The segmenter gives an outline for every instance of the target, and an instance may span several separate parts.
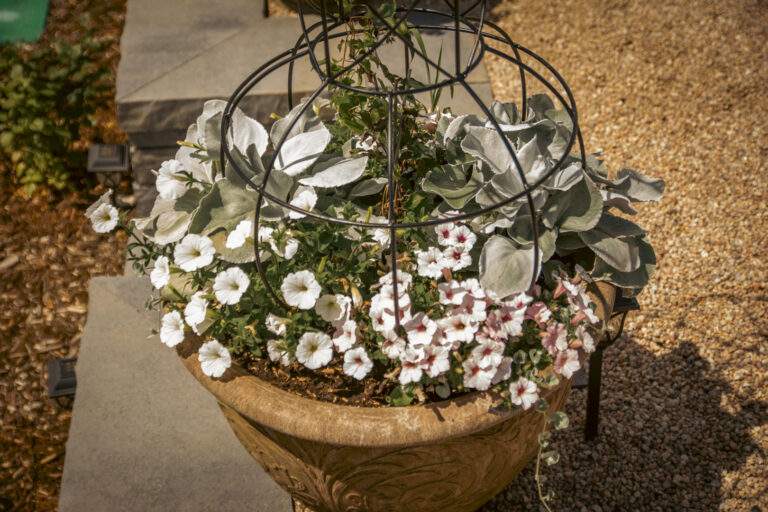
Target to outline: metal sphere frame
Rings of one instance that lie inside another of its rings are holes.
[[[383,29],[374,45],[336,72],[331,72],[330,41],[347,35],[348,31],[336,31],[348,22],[341,7],[333,16],[326,11],[326,0],[320,0],[320,20],[308,26],[304,9],[299,1],[299,17],[302,33],[293,48],[283,51],[254,70],[232,93],[223,112],[221,127],[220,161],[223,172],[229,168],[257,192],[254,231],[258,233],[264,199],[310,218],[341,225],[371,229],[388,229],[390,239],[390,256],[396,328],[400,329],[400,315],[397,270],[397,230],[422,228],[466,220],[491,212],[524,198],[531,218],[534,255],[533,273],[530,287],[534,286],[540,271],[540,245],[538,237],[538,218],[532,193],[564,165],[574,146],[578,142],[582,167],[587,168],[584,142],[578,123],[576,103],[570,88],[558,71],[540,55],[517,43],[498,25],[485,19],[487,0],[479,0],[461,12],[458,0],[444,2],[451,8],[451,13],[418,7],[422,0],[412,0],[407,8],[398,7],[395,12],[397,22],[391,25],[371,1],[362,2]],[[395,208],[395,170],[399,149],[395,145],[395,124],[397,96],[428,92],[457,84],[462,87],[487,118],[501,138],[523,185],[524,190],[492,205],[471,212],[439,217],[417,222],[399,222]],[[386,223],[365,222],[333,217],[292,205],[286,199],[275,196],[266,190],[276,159],[294,126],[312,104],[330,85],[366,95],[384,97],[387,102],[387,168],[388,218]],[[523,116],[527,113],[527,76],[532,77],[552,93],[572,122],[571,134],[562,155],[546,173],[533,183],[528,182],[511,142],[504,133],[496,118],[467,81],[468,74],[480,64],[486,51],[519,68]],[[287,126],[277,143],[260,182],[254,181],[250,174],[232,154],[232,116],[245,96],[265,77],[288,65],[287,89],[289,109],[293,109],[293,64],[305,56],[322,83],[307,98],[303,106]],[[407,73],[412,58],[418,56],[426,66],[430,66],[446,78],[433,84],[393,90],[379,90],[339,83],[338,78],[353,71],[364,60],[389,41],[394,36],[404,45],[404,60]],[[451,71],[436,63],[397,30],[412,14],[424,14],[452,20],[452,25],[408,22],[408,26],[421,30],[449,31],[454,33],[455,70]],[[271,286],[265,272],[257,241],[254,246],[256,268],[267,291],[277,304],[286,309],[290,308]],[[461,33],[475,34],[475,42],[465,68],[461,66]],[[545,68],[554,78],[555,85],[522,60],[523,55]],[[320,44],[324,50],[325,71],[314,53]],[[488,44],[487,40],[509,48],[511,55]],[[478,6],[481,10],[479,18],[467,15]]]

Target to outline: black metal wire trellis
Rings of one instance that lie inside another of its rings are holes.
[[[330,41],[349,35],[349,13],[345,13],[339,2],[332,13],[326,7],[326,0],[319,0],[320,20],[308,26],[306,14],[299,1],[299,17],[302,33],[294,46],[269,60],[249,75],[233,92],[224,110],[221,127],[220,159],[223,169],[231,169],[258,193],[253,229],[258,233],[262,207],[265,200],[311,218],[336,224],[369,229],[386,229],[389,234],[389,253],[392,278],[395,325],[400,326],[397,260],[398,256],[397,230],[422,228],[467,220],[499,209],[523,199],[530,213],[533,237],[534,262],[531,286],[535,285],[540,269],[539,221],[532,193],[561,168],[577,142],[582,165],[586,169],[586,155],[574,97],[567,83],[551,64],[531,50],[514,42],[512,38],[497,25],[485,19],[487,0],[478,0],[464,10],[459,9],[459,0],[443,1],[450,9],[450,13],[419,7],[420,0],[411,0],[406,7],[397,7],[395,22],[391,24],[372,1],[361,2],[381,27],[376,42],[334,73],[331,63]],[[396,184],[395,170],[399,152],[397,130],[398,101],[399,96],[430,92],[458,84],[484,114],[503,142],[522,184],[523,190],[492,205],[456,215],[447,215],[416,222],[400,222],[397,217],[395,196]],[[387,167],[388,215],[386,223],[338,218],[292,205],[286,198],[275,196],[266,189],[282,148],[293,129],[307,110],[322,93],[331,86],[362,94],[385,98],[387,106]],[[468,75],[481,63],[486,51],[518,67],[522,100],[522,116],[527,114],[528,78],[533,78],[551,93],[571,120],[572,129],[564,151],[551,168],[532,183],[528,182],[513,146],[494,115],[467,81]],[[293,109],[293,89],[294,63],[306,56],[321,84],[305,100],[304,104],[288,123],[279,139],[274,145],[274,154],[257,182],[231,153],[232,115],[245,96],[265,77],[287,66],[287,87],[289,108]],[[432,84],[385,89],[343,83],[338,79],[355,70],[358,65],[392,39],[400,41],[404,48],[404,65],[407,73],[413,58],[419,57],[425,66],[430,67],[443,76]],[[398,29],[406,22],[408,27],[420,30],[453,31],[455,67],[453,71],[447,70],[419,48]],[[278,304],[289,308],[268,282],[257,242],[255,248],[255,265],[267,291]],[[462,33],[476,35],[468,58],[462,67],[461,37]],[[554,77],[554,84],[523,61],[523,54]],[[431,16],[446,23],[429,23],[408,20],[415,14]],[[508,48],[512,55],[489,44],[487,40]],[[319,61],[316,54],[318,46],[322,47],[324,66]],[[481,10],[478,18],[468,15],[478,6]]]

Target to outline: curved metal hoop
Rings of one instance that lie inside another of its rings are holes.
[[[299,15],[302,32],[294,47],[279,54],[252,72],[233,92],[224,110],[221,127],[220,161],[223,169],[231,168],[240,178],[258,193],[253,229],[258,232],[264,198],[275,204],[313,219],[341,225],[371,229],[387,229],[390,236],[390,257],[394,297],[395,325],[400,326],[397,269],[397,229],[422,228],[472,219],[523,199],[530,214],[534,253],[534,271],[530,282],[533,288],[540,271],[540,245],[538,237],[538,218],[532,193],[563,167],[575,144],[579,145],[582,164],[586,168],[586,156],[574,97],[566,81],[552,65],[533,51],[516,43],[497,25],[484,19],[486,0],[479,0],[463,12],[459,12],[458,0],[454,0],[453,14],[417,7],[421,0],[412,0],[407,8],[397,8],[395,22],[391,23],[366,1],[367,7],[383,28],[382,33],[372,46],[335,73],[330,66],[330,41],[349,35],[347,30],[338,31],[347,21],[342,13],[335,19],[321,11],[321,20],[308,26],[302,8]],[[397,97],[404,95],[433,91],[457,84],[463,88],[499,134],[523,185],[523,190],[492,205],[469,212],[413,222],[398,222],[395,210],[395,169],[399,151],[395,141],[395,118],[397,114]],[[300,208],[266,190],[276,159],[293,128],[315,99],[331,86],[387,99],[387,144],[388,218],[386,223],[365,222],[333,217],[325,214]],[[506,137],[496,118],[467,81],[467,75],[481,63],[486,51],[518,67],[520,75],[523,116],[527,113],[527,77],[533,78],[552,94],[571,120],[572,130],[563,153],[553,166],[533,183],[529,183],[510,140]],[[231,153],[232,115],[249,91],[269,75],[288,65],[288,104],[293,109],[293,64],[305,56],[321,81],[320,86],[311,93],[274,146],[274,152],[259,183],[255,182],[249,173]],[[417,56],[426,64],[448,78],[430,85],[390,90],[380,90],[343,84],[338,79],[355,68],[388,41],[392,36],[403,43],[407,70],[410,57]],[[414,13],[437,16],[454,20],[454,24],[407,23],[410,28],[422,29],[454,32],[456,69],[452,72],[437,63],[397,30]],[[278,305],[288,308],[269,283],[259,253],[259,244],[255,242],[255,264],[266,289]],[[475,44],[465,67],[461,67],[459,42],[461,33],[475,34]],[[544,68],[554,79],[554,84],[522,60],[523,55]],[[321,43],[324,49],[325,72],[321,66],[314,51]],[[478,5],[482,5],[481,16],[477,18],[466,15]],[[509,48],[511,55],[488,44],[487,40]]]

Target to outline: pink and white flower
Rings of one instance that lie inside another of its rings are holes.
[[[357,341],[357,323],[353,320],[347,320],[343,322],[340,322],[335,332],[332,341],[338,353],[343,353],[353,346]]]
[[[453,244],[452,238],[452,234],[455,228],[456,228],[456,224],[452,222],[449,222],[435,226],[435,231],[437,235],[437,240],[440,245],[448,246]]]
[[[478,329],[478,324],[472,321],[471,316],[465,313],[452,312],[449,316],[442,319],[438,322],[443,331],[445,338],[450,342],[471,342],[474,338],[474,336]]]
[[[560,323],[551,323],[545,331],[541,333],[542,345],[551,355],[555,355],[558,352],[568,349],[567,330],[564,324]]]
[[[596,348],[596,343],[594,338],[586,327],[581,325],[576,328],[575,333],[577,337],[580,341],[583,349],[587,354],[594,352]]]
[[[462,288],[459,282],[453,280],[449,282],[438,283],[439,302],[444,305],[461,305],[465,294],[466,294],[466,290]]]
[[[444,347],[437,345],[428,345],[424,347],[424,357],[421,362],[422,367],[429,377],[434,378],[450,370],[450,351]]]
[[[545,328],[547,323],[552,316],[552,313],[544,302],[535,302],[527,307],[525,314],[525,318],[535,321],[541,329]]]
[[[449,239],[450,245],[464,247],[467,252],[471,250],[477,240],[477,236],[466,226],[457,226],[450,232]]]
[[[529,380],[521,376],[518,380],[510,384],[509,388],[510,394],[510,401],[514,404],[520,406],[524,411],[530,408],[539,401],[538,387],[535,382]]]
[[[572,349],[568,349],[558,353],[555,359],[554,368],[555,372],[562,375],[567,378],[571,378],[574,373],[579,370],[581,366],[578,352]]]
[[[417,262],[417,273],[421,276],[436,279],[440,279],[442,276],[442,270],[445,268],[444,263],[443,253],[438,247],[430,247],[424,251],[419,250],[415,251]]]
[[[497,371],[493,368],[482,367],[474,358],[470,357],[462,364],[464,375],[463,381],[466,388],[471,388],[483,391],[487,390],[491,387],[492,380],[496,372]]]
[[[399,359],[406,349],[406,341],[398,335],[394,330],[390,330],[382,333],[384,340],[381,344],[381,350],[388,358],[394,360]]]
[[[505,348],[503,343],[493,340],[486,340],[477,345],[472,351],[471,355],[478,365],[485,368],[491,368],[496,369],[500,364],[502,360]]]
[[[421,362],[425,356],[423,351],[412,347],[408,347],[400,354],[401,368],[399,376],[399,382],[403,385],[413,382],[418,382],[421,380],[423,373]]]
[[[437,323],[431,319],[423,312],[419,312],[411,318],[411,320],[404,325],[409,343],[415,346],[420,345],[426,345],[431,343],[437,328]]]
[[[373,366],[373,363],[363,347],[359,347],[347,351],[344,355],[343,369],[344,373],[358,380],[362,380],[371,370]]]
[[[470,266],[472,263],[472,259],[468,249],[463,246],[449,246],[443,252],[444,262],[446,267],[454,271],[460,270]]]

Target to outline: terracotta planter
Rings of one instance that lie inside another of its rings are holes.
[[[185,366],[215,397],[238,439],[274,480],[295,498],[316,512],[406,511],[411,512],[467,512],[475,510],[508,485],[535,454],[538,448],[537,436],[543,428],[544,416],[532,410],[491,412],[494,401],[493,394],[476,392],[438,403],[396,408],[378,408],[343,406],[309,399],[284,391],[250,374],[234,363],[223,379],[213,380],[203,375],[196,355],[197,347],[188,342],[179,348]],[[562,407],[570,388],[570,382],[564,380],[559,386],[542,393],[553,411]]]

